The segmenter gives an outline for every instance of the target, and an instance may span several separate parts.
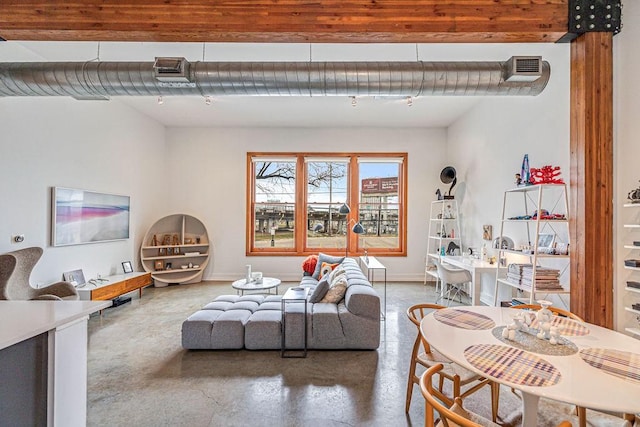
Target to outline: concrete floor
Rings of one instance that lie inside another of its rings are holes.
[[[416,330],[406,317],[406,309],[414,303],[435,301],[434,286],[418,283],[388,283],[387,288],[387,320],[381,323],[381,345],[377,351],[310,351],[306,359],[281,359],[279,351],[186,351],[180,345],[181,322],[218,295],[234,293],[229,283],[203,282],[196,284],[145,289],[142,298],[116,308],[105,310],[102,316],[94,316],[89,320],[88,399],[88,425],[93,426],[366,426],[402,426],[423,425],[423,401],[416,387],[409,417],[405,416],[404,405],[409,358]],[[382,285],[375,284],[379,292],[383,294]]]
[[[89,321],[88,385],[88,426],[190,426],[307,426],[311,427],[376,426],[387,427],[424,425],[424,402],[418,388],[414,389],[410,414],[405,415],[404,408],[408,367],[416,330],[405,314],[408,307],[419,302],[433,302],[436,297],[433,285],[418,283],[389,283],[387,287],[387,320],[381,323],[381,344],[377,351],[310,351],[305,359],[281,359],[279,351],[186,351],[181,346],[181,323],[191,314],[219,295],[233,293],[229,283],[204,282],[197,284],[145,289],[142,298],[118,307],[105,310],[102,316],[94,315]],[[520,426],[521,402],[507,387],[501,387],[499,421],[505,426]],[[562,407],[543,405],[544,398],[538,412],[540,426],[555,426],[569,415],[558,415],[558,411],[571,413],[573,408],[567,404]],[[490,416],[489,390],[485,387],[465,400],[465,407],[486,417]],[[618,422],[611,424],[593,423],[602,426],[619,426]],[[383,295],[382,285],[376,284],[376,289]]]

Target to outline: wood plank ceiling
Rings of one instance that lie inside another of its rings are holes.
[[[105,0],[101,1],[39,0],[7,0],[0,2],[0,37],[9,40],[217,42],[396,43],[445,43],[556,42],[568,32],[569,0],[321,0],[309,1],[287,0]],[[576,104],[571,106],[571,196],[573,212],[580,215],[580,221],[572,221],[572,248],[582,248],[571,253],[571,309],[587,321],[609,327],[613,325],[612,229],[613,219],[610,208],[613,159],[612,150],[612,94],[608,88],[613,79],[610,43],[600,42],[611,38],[611,33],[600,38],[582,37],[573,42],[571,95]],[[603,59],[607,67],[594,69]],[[599,129],[589,128],[594,123],[600,124]]]
[[[313,1],[283,0],[146,0],[135,1],[115,0],[92,1],[47,0],[12,0],[0,2],[0,37],[9,40],[60,40],[200,42],[379,42],[429,43],[434,42],[555,42],[567,32],[568,25],[567,0],[317,0]]]

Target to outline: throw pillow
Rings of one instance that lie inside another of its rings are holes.
[[[319,281],[309,299],[309,303],[315,303],[319,302],[323,299],[330,287],[328,280],[325,278]]]
[[[333,269],[333,270],[330,274],[328,279],[330,284],[331,283],[332,283],[337,276],[341,274],[346,274],[344,267],[341,263],[340,265]]]
[[[323,262],[321,266],[320,275],[319,274],[319,279],[321,279],[326,276],[328,279],[333,270],[340,264],[338,263],[331,263]]]
[[[347,284],[346,277],[345,277],[338,280],[336,284],[330,288],[320,302],[325,303],[331,303],[336,304],[340,302],[344,297],[346,293],[347,288]]]
[[[305,276],[310,276],[314,273],[318,259],[318,255],[310,255],[303,261],[302,268]]]
[[[319,281],[320,275],[320,270],[323,262],[332,263],[342,263],[345,257],[331,256],[323,253],[319,253],[317,263],[312,277]]]

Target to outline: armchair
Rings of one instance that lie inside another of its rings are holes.
[[[78,300],[78,294],[74,286],[67,282],[58,282],[42,288],[35,288],[30,285],[29,279],[32,271],[35,265],[42,256],[43,249],[39,247],[31,247],[7,253],[0,255],[0,300]]]

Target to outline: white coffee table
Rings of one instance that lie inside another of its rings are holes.
[[[251,282],[247,283],[245,279],[236,280],[236,281],[232,283],[232,287],[237,290],[237,294],[244,295],[244,291],[265,291],[270,294],[270,289],[275,288],[275,294],[278,295],[278,288],[281,283],[280,279],[268,277],[263,277],[262,281],[261,283]]]

